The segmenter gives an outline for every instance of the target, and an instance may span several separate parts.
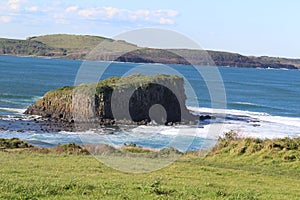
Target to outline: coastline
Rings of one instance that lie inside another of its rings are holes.
[[[251,112],[236,110],[226,110],[227,117],[223,119],[206,120],[196,126],[194,125],[177,125],[169,126],[150,124],[149,125],[103,126],[96,129],[92,129],[84,131],[74,131],[71,126],[63,128],[61,123],[54,121],[42,119],[42,118],[26,116],[24,119],[20,118],[10,118],[5,120],[1,119],[0,124],[2,136],[7,138],[18,137],[31,143],[40,146],[54,147],[59,143],[75,142],[77,144],[82,144],[82,138],[88,143],[105,141],[110,144],[121,146],[125,143],[129,144],[132,142],[139,146],[154,148],[162,147],[175,138],[187,138],[192,137],[195,142],[191,144],[190,148],[195,150],[200,147],[207,148],[216,141],[218,137],[224,133],[232,130],[236,130],[240,137],[247,137],[265,139],[272,139],[289,137],[290,138],[296,138],[300,136],[299,128],[300,120],[299,118],[272,116],[265,113]],[[224,111],[221,110],[215,110],[207,108],[194,108],[188,107],[188,109],[199,114],[218,115]],[[210,130],[214,130],[214,125],[218,125],[222,121],[220,134],[212,134]]]
[[[195,65],[200,66],[225,66],[237,68],[252,68],[275,69],[291,69],[300,70],[300,59],[279,58],[263,56],[259,57],[251,56],[245,56],[235,53],[222,52],[218,51],[204,50],[176,49],[161,49],[141,48],[137,48],[130,52],[126,52],[119,57],[115,57],[112,52],[108,52],[108,54],[112,54],[111,59],[102,59],[97,58],[90,61],[110,62],[133,63],[156,64],[193,65],[189,62],[191,62]],[[27,57],[32,58],[55,59],[75,60],[82,61],[87,60],[83,58],[89,54],[80,54],[80,57],[72,55],[56,55],[54,54],[50,56],[35,55],[21,54],[13,54],[0,54],[0,56],[6,56]],[[212,63],[203,62],[201,59],[194,58],[203,56],[201,52],[205,52],[211,57]],[[162,52],[159,57],[154,56],[160,51]],[[172,53],[171,58],[168,57],[170,52]],[[165,51],[166,55],[163,55]],[[283,61],[277,61],[278,59]]]
[[[28,58],[32,58],[51,59],[72,60],[77,61],[81,61],[83,62],[88,61],[103,62],[122,63],[127,64],[125,63],[140,64],[159,64],[157,65],[164,64],[168,64],[177,65],[190,66],[190,64],[178,63],[165,63],[141,62],[129,62],[123,61],[105,60],[95,60],[77,59],[65,57],[61,57],[57,56],[58,57],[52,56],[41,56],[31,55],[13,54],[0,54],[0,56],[20,57]],[[236,66],[220,65],[214,66],[206,65],[209,67],[220,67],[239,68],[246,68],[263,69],[267,69],[286,70],[300,70],[300,67],[290,68],[281,68],[263,67],[265,68],[259,67],[242,67]],[[195,65],[198,66],[207,66],[205,65]]]

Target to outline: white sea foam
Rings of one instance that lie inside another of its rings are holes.
[[[221,114],[225,114],[240,115],[260,116],[262,115],[269,116],[269,114],[267,113],[259,112],[245,111],[241,110],[225,109],[206,108],[193,107],[189,107],[187,108],[193,112],[196,112],[200,114],[203,113]]]
[[[247,137],[270,138],[296,137],[300,137],[300,118],[285,117],[277,116],[272,116],[266,113],[235,110],[216,109],[206,108],[188,107],[191,111],[200,115],[203,114],[212,114],[218,116],[224,116],[228,115],[233,116],[233,119],[227,119],[211,120],[212,123],[205,125],[202,127],[195,125],[183,125],[169,126],[157,125],[139,126],[132,128],[126,128],[123,130],[119,130],[124,137],[140,138],[152,138],[159,137],[159,135],[163,135],[174,138],[178,136],[195,137],[210,139],[215,139],[227,132],[233,130],[239,133],[240,136]],[[101,129],[97,130],[91,130],[79,133],[65,132],[60,133],[69,134],[92,135],[95,133],[106,133],[106,131]],[[252,120],[234,120],[234,117],[248,118]],[[106,134],[106,137],[116,137]]]
[[[253,106],[261,106],[261,105],[253,103],[247,102],[231,102],[234,104],[246,105]]]
[[[27,110],[25,109],[10,108],[6,108],[0,107],[0,110],[4,111],[8,111],[9,112],[22,114]]]
[[[188,107],[192,112],[200,114],[209,113],[217,115],[219,114],[230,115],[238,117],[242,116],[247,117],[254,120],[247,121],[239,120],[224,120],[221,131],[217,134],[221,135],[228,131],[233,130],[237,132],[242,136],[247,137],[270,138],[296,137],[300,137],[300,118],[289,117],[275,116],[270,115],[266,113],[258,112],[243,111],[239,110],[223,109],[201,108],[192,107]]]
[[[11,100],[0,99],[0,102],[7,103],[15,103],[11,101],[9,101]]]
[[[232,130],[238,132],[240,136],[244,137],[267,138],[300,137],[300,118],[273,116],[266,113],[224,109],[219,109],[188,107],[193,113],[201,115],[211,114],[218,117],[215,119],[208,120],[208,124],[191,125],[184,125],[168,126],[158,125],[136,126],[121,126],[116,129],[102,128],[79,132],[70,132],[62,131],[58,133],[43,133],[26,131],[26,133],[19,133],[16,131],[1,131],[2,137],[18,137],[27,140],[34,140],[53,144],[69,142],[86,143],[106,143],[112,145],[121,145],[132,142],[145,146],[155,148],[161,148],[165,146],[172,146],[184,150],[192,143],[194,138],[203,142],[201,143],[193,144],[192,148],[198,149],[202,145],[210,144],[225,133]],[[23,109],[0,108],[1,109],[23,113]],[[26,116],[22,115],[22,120],[32,120],[32,116]],[[20,118],[10,118],[6,118],[9,120],[16,120]]]
[[[164,125],[158,126],[139,126],[133,129],[132,128],[132,133],[142,133],[149,136],[149,135],[158,134],[175,137],[177,136],[198,137],[203,138],[216,139],[219,135],[218,133],[217,136],[213,130],[220,130],[221,125],[223,124],[219,124],[215,123],[217,124],[212,124],[206,125],[203,127],[199,127],[196,125],[190,126],[192,125],[186,125],[166,126],[162,126]]]

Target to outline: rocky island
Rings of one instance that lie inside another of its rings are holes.
[[[81,129],[83,129],[105,125],[132,124],[146,124],[155,121],[155,123],[169,125],[176,123],[181,123],[195,121],[198,117],[191,115],[185,105],[186,98],[184,90],[184,81],[182,77],[165,75],[160,74],[151,76],[141,75],[138,74],[125,77],[111,77],[96,83],[82,84],[78,86],[66,86],[46,93],[42,99],[40,99],[34,104],[28,107],[25,114],[35,115],[39,115],[47,119],[58,122],[63,126],[75,124]]]

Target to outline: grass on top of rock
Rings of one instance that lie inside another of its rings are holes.
[[[116,88],[120,89],[133,87],[135,88],[144,86],[150,83],[163,83],[167,81],[174,82],[175,84],[175,80],[182,79],[182,78],[176,75],[171,76],[163,74],[152,75],[148,75],[134,74],[129,76],[121,77],[114,76],[103,80],[99,82],[95,83],[82,84],[77,86],[66,86],[47,92],[42,99],[54,101],[52,104],[56,106],[55,99],[63,102],[62,97],[67,102],[71,102],[71,96],[74,94],[86,94],[90,95],[99,94],[111,91]],[[43,101],[41,98],[37,103],[38,107]]]
[[[161,74],[153,75],[149,75],[133,74],[133,75],[122,77],[112,77],[104,80],[98,83],[96,90],[98,94],[102,92],[106,87],[110,87],[112,89],[118,88],[118,89],[135,87],[134,88],[142,87],[147,85],[150,83],[155,83],[162,84],[168,81],[168,82],[176,84],[176,80],[180,79],[183,80],[182,77],[176,75],[170,76],[172,75]]]

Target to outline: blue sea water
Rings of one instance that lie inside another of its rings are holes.
[[[218,67],[225,88],[227,113],[229,115],[233,113],[236,116],[247,116],[251,118],[259,119],[260,123],[257,127],[244,123],[237,123],[237,121],[231,121],[225,124],[225,130],[236,129],[244,134],[251,133],[255,136],[265,133],[264,137],[300,136],[300,70],[285,70]],[[14,117],[24,117],[21,113],[31,104],[43,96],[45,92],[63,86],[70,85],[74,85],[78,71],[85,62],[76,60],[51,59],[27,57],[0,56],[0,111],[1,121]],[[200,113],[208,108],[211,108],[211,94],[206,85],[211,81],[221,81],[219,80],[214,80],[214,74],[210,75],[210,80],[200,76],[197,69],[204,70],[209,70],[209,67],[197,67],[181,65],[168,65],[168,67],[183,75],[191,86],[196,95],[195,97],[186,88],[187,98],[187,106],[196,112]],[[76,134],[66,133],[50,133],[28,132],[22,133],[4,130],[0,132],[0,137],[18,137],[30,141],[35,142],[41,146],[52,146],[58,143],[73,142],[80,143],[80,139]],[[142,72],[152,74],[163,72],[162,65],[154,64],[111,63],[108,69],[97,79],[103,79],[112,76],[121,76],[135,69],[146,66]],[[136,142],[142,145],[157,148],[163,147],[168,137],[173,137],[171,129],[167,130],[163,127],[146,127],[143,131],[152,129],[160,135],[160,140],[151,140],[143,139]],[[121,131],[117,136],[111,136],[115,144],[120,144],[133,141],[135,137],[130,134],[124,138]],[[203,139],[200,132],[200,136],[195,139],[189,149],[195,149],[203,144]],[[101,62],[93,62],[91,65],[91,70],[96,70],[104,67],[109,63]],[[277,136],[274,132],[274,129],[278,132]],[[96,80],[92,76],[90,80]]]

